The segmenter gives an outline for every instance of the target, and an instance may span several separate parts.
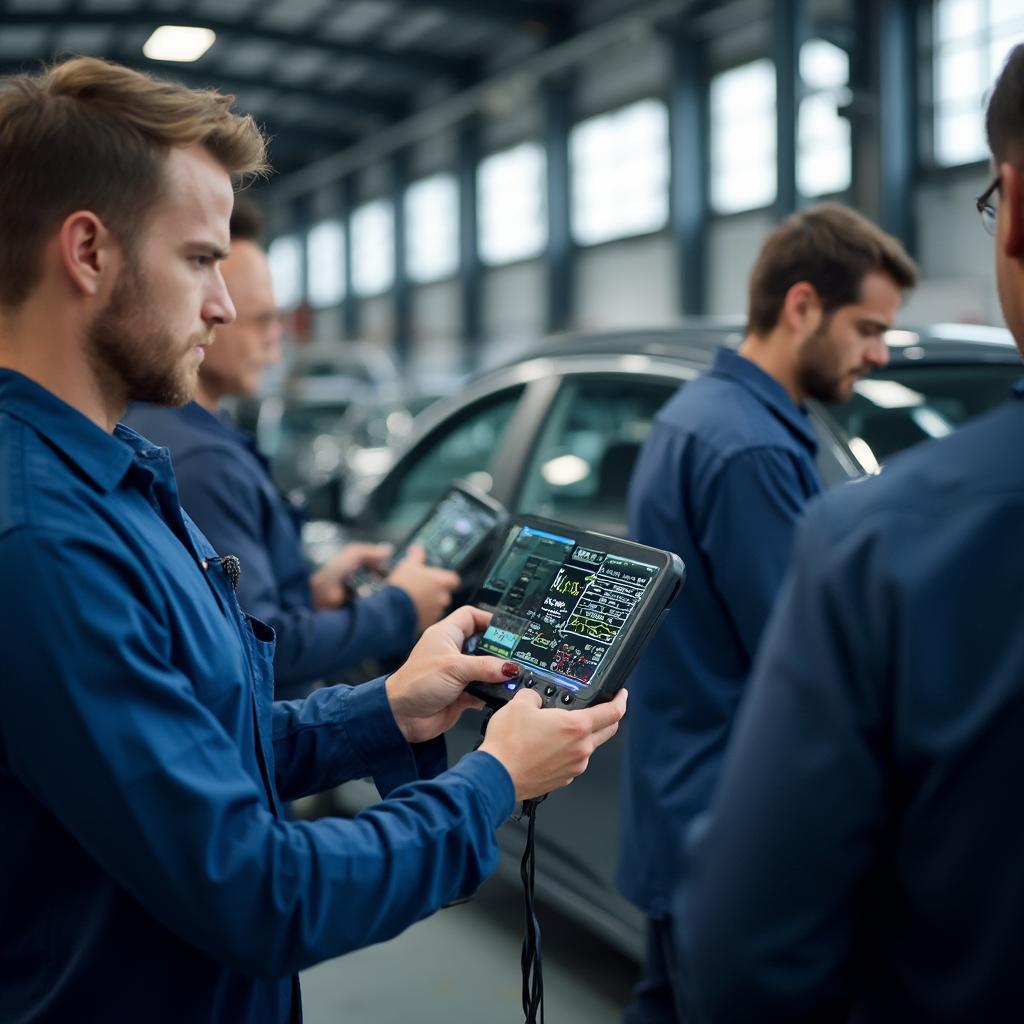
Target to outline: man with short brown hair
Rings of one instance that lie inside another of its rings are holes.
[[[492,719],[482,747],[445,772],[442,734],[474,700],[463,692],[469,680],[505,681],[516,671],[498,659],[461,654],[462,643],[490,617],[464,607],[427,631],[406,663],[385,681],[322,689],[304,701],[272,702],[273,631],[239,610],[228,566],[181,509],[167,453],[117,422],[129,401],[186,402],[214,329],[236,315],[218,266],[228,249],[233,178],[264,167],[264,142],[251,120],[232,115],[228,98],[169,85],[98,60],[78,58],[36,77],[0,83],[0,620],[0,908],[0,1020],[282,1024],[300,1019],[297,970],[390,936],[477,887],[498,862],[494,833],[516,802],[568,783],[615,730],[626,700],[576,712],[540,709],[540,697],[525,689]],[[281,802],[369,774],[389,798],[350,821],[283,821]]]
[[[678,938],[700,1020],[723,1024],[821,1022],[964,1024],[1016,1024],[1022,1017],[1021,923],[1024,918],[1024,817],[1021,813],[1021,780],[1024,775],[1024,544],[1024,385],[1018,384],[1006,402],[941,440],[929,441],[895,458],[881,475],[817,501],[798,530],[790,573],[769,623],[710,812],[696,833],[677,906]],[[975,202],[993,242],[1000,304],[1019,351],[1024,352],[1024,45],[1013,50],[992,92],[986,118],[993,179]]]
[[[808,500],[822,489],[815,461],[817,442],[804,403],[811,398],[827,402],[847,401],[857,380],[888,361],[884,334],[892,324],[905,291],[915,283],[916,268],[897,241],[852,210],[829,203],[802,210],[781,223],[765,241],[751,274],[747,334],[738,351],[720,348],[709,371],[681,389],[658,414],[634,470],[629,493],[629,533],[637,540],[677,552],[687,566],[687,586],[637,666],[632,723],[626,742],[618,880],[620,889],[649,919],[647,964],[625,1018],[628,1024],[674,1021],[684,1016],[672,942],[671,899],[676,882],[678,841],[694,818],[706,809],[761,633],[776,597],[790,553],[794,528]]]

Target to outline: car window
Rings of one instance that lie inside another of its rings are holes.
[[[995,365],[940,365],[890,368],[857,383],[855,396],[847,404],[830,407],[829,412],[849,437],[851,448],[862,463],[881,462],[897,452],[926,439],[945,436],[971,418],[999,404],[1007,398],[1013,385],[1024,374],[1024,366],[999,364]]]
[[[625,532],[626,494],[633,465],[657,411],[677,389],[679,383],[625,375],[610,375],[599,378],[568,379],[561,389],[542,431],[525,475],[519,505],[520,512],[550,517],[583,526]]]
[[[493,483],[492,473],[503,436],[523,391],[522,385],[494,394],[461,410],[439,426],[395,469],[390,480],[385,482],[380,501],[375,503],[380,522],[387,527],[406,529],[412,528],[442,495],[453,479],[467,479],[481,490],[489,491]]]

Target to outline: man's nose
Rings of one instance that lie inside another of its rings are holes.
[[[868,360],[873,367],[879,368],[883,368],[888,365],[889,359],[889,349],[883,337],[878,337],[868,349]]]

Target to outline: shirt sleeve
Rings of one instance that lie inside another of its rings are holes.
[[[354,666],[368,658],[388,658],[406,653],[412,641],[416,624],[415,606],[406,594],[395,586],[364,599],[353,601],[338,609],[315,610],[308,604],[284,601],[268,547],[266,518],[277,514],[267,503],[252,472],[242,463],[209,449],[174,463],[183,506],[220,554],[236,554],[242,567],[237,594],[241,608],[272,626],[278,636],[274,662],[276,691],[284,697],[304,689],[317,680]],[[295,562],[301,567],[301,551],[295,551]]]
[[[729,459],[714,478],[710,498],[696,529],[714,588],[721,597],[724,611],[732,622],[748,659],[752,662],[784,576],[790,556],[796,524],[803,513],[808,499],[795,459],[782,449],[766,447],[745,450]]]
[[[273,709],[273,735],[277,787],[282,798],[288,800],[323,791],[353,778],[372,777],[382,797],[406,782],[435,777],[448,766],[443,736],[423,744],[408,744],[394,720],[385,690],[384,678],[353,687],[338,685],[317,690],[301,701],[276,702]]]
[[[847,1021],[850,947],[867,900],[865,886],[886,826],[887,797],[883,773],[887,713],[878,690],[886,659],[888,610],[884,587],[870,582],[873,566],[885,563],[877,546],[831,544],[815,521],[803,533],[794,564],[766,633],[709,815],[694,830],[685,878],[676,907],[684,969],[700,1006],[715,1022]]]
[[[0,588],[0,654],[2,706],[0,739],[7,769],[32,798],[49,811],[95,861],[165,927],[223,963],[249,974],[279,976],[392,936],[447,903],[470,895],[498,862],[494,831],[512,810],[514,794],[507,772],[496,760],[478,751],[435,779],[401,786],[389,799],[351,819],[288,823],[272,816],[259,784],[248,774],[235,741],[173,663],[173,638],[158,598],[135,562],[88,539],[21,529],[0,539],[0,561],[6,575],[25,584]]]

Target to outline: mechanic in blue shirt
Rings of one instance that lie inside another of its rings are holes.
[[[92,58],[75,58],[46,72],[0,83],[0,623],[0,1020],[27,1022],[295,1022],[301,1018],[296,971],[325,958],[390,937],[448,902],[470,894],[497,863],[494,831],[519,799],[563,784],[584,769],[590,752],[613,733],[625,700],[582,712],[544,710],[526,689],[492,719],[482,747],[445,772],[442,733],[473,700],[463,693],[467,680],[501,681],[513,673],[500,660],[462,655],[461,644],[488,616],[465,607],[427,630],[407,662],[385,681],[319,690],[304,701],[272,702],[273,631],[241,612],[221,560],[181,508],[167,453],[116,422],[131,399],[181,403],[189,398],[212,330],[235,315],[218,266],[229,244],[232,176],[261,169],[265,142],[251,119],[230,114],[230,98],[190,91]],[[354,819],[293,823],[279,816],[280,801],[372,774],[388,798]]]
[[[673,1021],[683,1015],[671,944],[671,897],[676,878],[677,838],[707,806],[756,648],[789,559],[794,527],[808,500],[822,489],[815,463],[816,439],[804,403],[809,398],[832,402],[848,400],[856,380],[888,361],[884,334],[893,322],[904,291],[915,282],[916,268],[899,243],[849,208],[823,204],[792,215],[769,236],[758,255],[750,280],[747,336],[738,350],[719,349],[709,372],[682,387],[658,414],[635,468],[628,497],[629,530],[634,539],[679,553],[687,568],[688,583],[634,672],[632,723],[625,744],[618,880],[621,892],[649,917],[647,963],[624,1019],[632,1024]]]
[[[349,600],[343,580],[360,566],[380,563],[391,551],[383,545],[348,544],[310,576],[300,544],[300,514],[278,491],[251,434],[238,428],[220,407],[226,397],[256,395],[266,366],[280,358],[281,326],[273,294],[267,257],[262,247],[262,216],[252,202],[240,196],[231,215],[231,251],[221,268],[237,314],[234,323],[217,327],[216,340],[201,363],[195,400],[178,409],[146,404],[132,406],[124,421],[152,441],[170,449],[182,505],[218,551],[234,554],[242,563],[237,592],[241,607],[271,625],[276,632],[275,683],[278,698],[301,697],[314,681],[352,667],[367,658],[386,659],[407,654],[416,634],[441,617],[459,580],[457,574],[424,565],[421,551],[402,560],[389,575],[390,586],[365,599]]]
[[[1024,817],[1021,813],[1021,780],[1024,776],[1024,544],[1024,391],[1019,387],[1010,402],[943,440],[922,445],[889,463],[879,478],[846,487],[815,504],[798,534],[794,562],[757,660],[706,828],[701,828],[678,914],[680,942],[705,1019],[717,1022],[838,1021],[1017,1022],[1022,1016],[1021,923],[1024,919]],[[984,220],[996,228],[996,267],[1002,309],[1019,348],[1024,349],[1024,45],[1014,49],[989,101],[987,125],[996,177],[978,202]]]

